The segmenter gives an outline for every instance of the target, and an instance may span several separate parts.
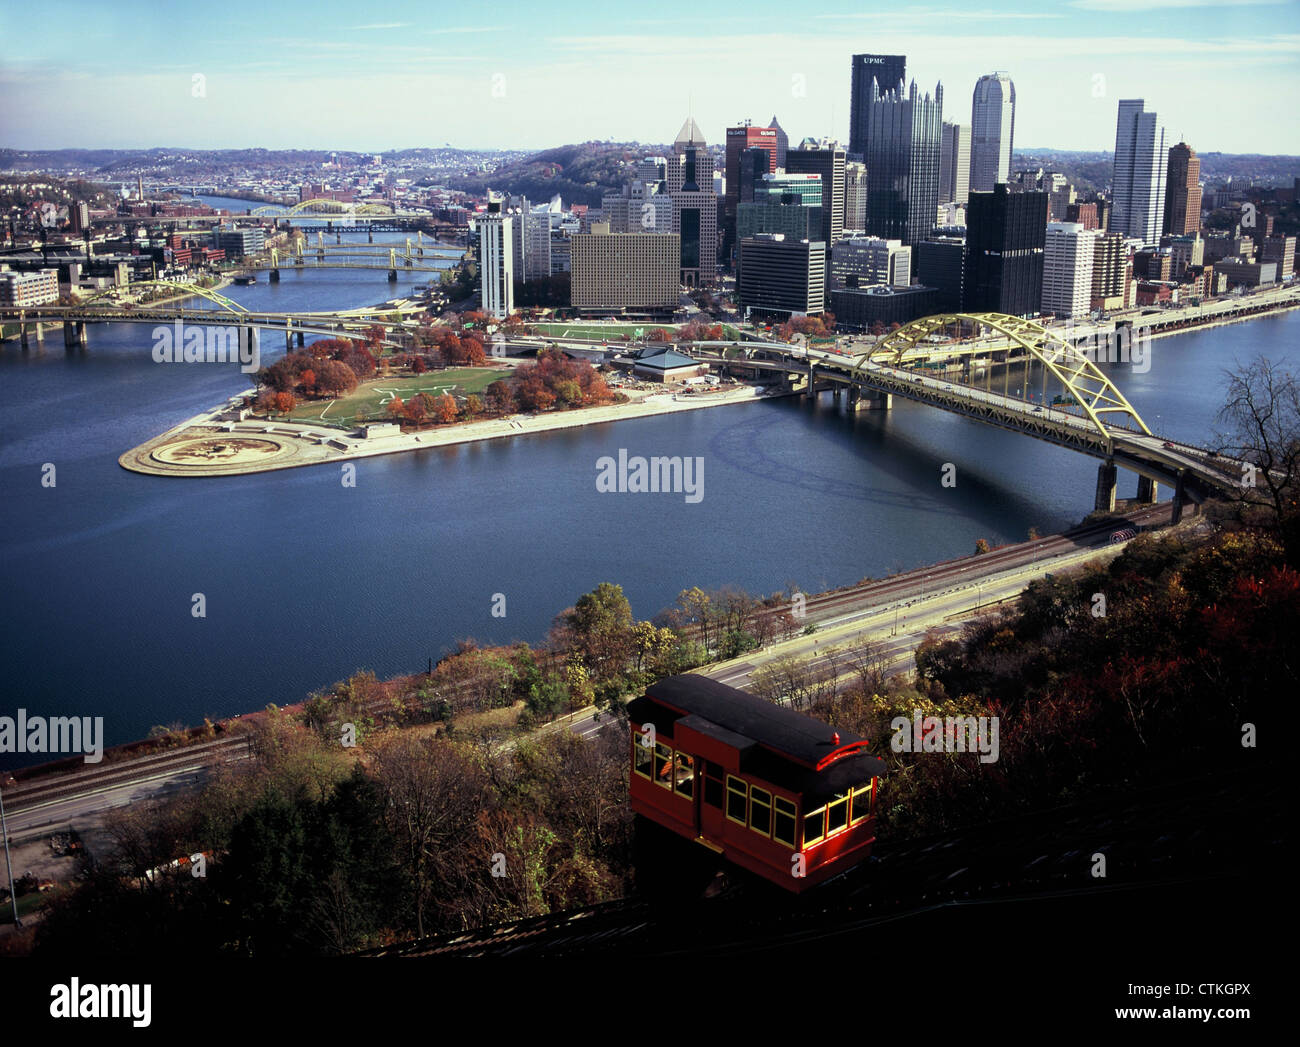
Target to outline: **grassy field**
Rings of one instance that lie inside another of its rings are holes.
[[[421,376],[380,377],[361,383],[349,396],[336,400],[316,400],[299,404],[289,416],[291,420],[308,423],[320,420],[351,424],[361,412],[366,419],[387,417],[386,405],[395,395],[404,400],[421,392],[436,396],[446,392],[463,395],[481,394],[495,380],[509,376],[511,371],[486,368],[455,368],[442,371],[431,371]]]
[[[633,338],[644,337],[656,328],[662,328],[674,335],[680,325],[668,323],[629,323],[587,324],[575,323],[540,323],[529,326],[538,335],[564,338],[605,339],[615,340],[626,334]],[[734,340],[739,336],[737,330],[729,325],[722,325],[727,337]]]

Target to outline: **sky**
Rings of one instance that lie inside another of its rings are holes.
[[[1017,87],[1015,147],[1112,150],[1118,99],[1141,97],[1158,113],[1172,141],[1185,140],[1199,152],[1300,154],[1300,0],[949,0],[935,4],[770,0],[657,0],[652,4],[494,1],[490,3],[402,2],[145,3],[0,0],[0,145],[16,148],[298,148],[376,151],[428,146],[537,149],[584,140],[670,142],[689,113],[713,144],[745,117],[766,125],[775,114],[794,142],[809,135],[848,139],[850,56],[860,52],[907,55],[907,74],[924,91],[944,83],[944,119],[969,124],[971,93],[980,74],[1005,69]]]

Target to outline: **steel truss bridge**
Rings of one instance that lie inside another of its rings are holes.
[[[259,330],[284,331],[287,349],[296,341],[302,347],[306,335],[357,338],[377,324],[386,330],[380,344],[396,349],[409,349],[419,308],[361,308],[343,311],[283,313],[253,312],[217,292],[199,286],[161,281],[143,281],[131,284],[131,289],[168,289],[186,297],[180,301],[160,304],[120,304],[99,300],[114,292],[108,290],[72,306],[0,307],[0,320],[19,323],[22,348],[30,348],[30,325],[40,340],[40,323],[62,323],[65,345],[70,348],[85,345],[87,323],[132,323],[159,326],[179,322],[183,324],[229,326]],[[184,304],[191,296],[204,299],[211,307]]]
[[[1115,383],[1097,367],[1089,351],[1034,322],[998,313],[949,313],[918,319],[879,339],[869,350],[855,357],[799,344],[760,342],[694,342],[698,357],[732,369],[786,373],[796,388],[813,397],[829,388],[837,396],[847,391],[853,409],[886,408],[895,395],[1103,459],[1097,482],[1095,508],[1114,510],[1117,466],[1138,474],[1138,501],[1156,502],[1158,483],[1174,488],[1174,519],[1178,519],[1187,500],[1199,503],[1214,493],[1240,488],[1247,470],[1242,462],[1154,435]],[[1035,403],[1025,375],[1024,396],[1008,394],[1010,365],[1027,362],[1043,367],[1043,399]],[[930,341],[932,337],[962,323],[1001,337],[996,350],[986,341]],[[928,369],[935,364],[960,364],[961,376],[943,377]],[[1046,402],[1049,375],[1061,387],[1060,402]],[[1003,365],[1002,389],[991,379],[995,364]],[[982,369],[985,381],[975,378]]]
[[[270,271],[272,281],[278,280],[282,269],[364,269],[388,271],[390,281],[396,281],[399,271],[442,274],[452,261],[463,255],[463,249],[435,242],[426,247],[422,233],[418,234],[416,243],[407,236],[404,248],[394,245],[377,247],[372,244],[325,244],[319,232],[314,247],[306,246],[304,237],[294,237],[283,255],[278,248],[272,248],[267,258],[248,258],[237,264],[238,269]]]

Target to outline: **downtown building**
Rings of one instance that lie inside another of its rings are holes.
[[[912,248],[904,245],[898,240],[885,240],[877,237],[861,236],[841,240],[832,245],[830,263],[830,283],[832,290],[884,285],[905,287],[911,284]]]
[[[18,272],[0,272],[0,306],[9,307],[28,307],[56,303],[59,298],[59,273],[57,269],[43,269],[38,271]]]
[[[870,106],[869,137],[866,161],[868,188],[867,233],[884,239],[896,239],[910,245],[928,238],[936,223],[938,209],[943,87],[937,84],[933,98],[928,93],[921,97],[914,81],[905,96],[901,82],[887,93],[874,98]]]
[[[1145,112],[1143,99],[1119,101],[1112,185],[1112,210],[1107,230],[1140,240],[1147,246],[1157,245],[1163,229],[1166,165],[1165,132],[1154,112]]]
[[[477,216],[476,220],[479,242],[479,270],[481,281],[482,310],[494,318],[503,319],[511,314],[513,307],[515,217],[503,212],[502,201],[489,198],[486,213]]]
[[[872,102],[884,93],[905,82],[905,55],[855,54],[852,59],[850,113],[850,127],[848,151],[853,160],[860,162],[867,156]]]
[[[823,312],[825,307],[825,279],[826,247],[821,241],[787,240],[782,234],[761,234],[739,241],[739,270],[737,280],[737,301],[740,307],[759,316],[787,318],[792,315],[809,315]]]
[[[665,182],[672,205],[672,232],[680,236],[680,284],[689,287],[705,286],[716,282],[717,272],[718,230],[717,196],[713,183],[713,163],[702,133],[693,119],[688,117],[674,143],[674,156],[668,159]]]
[[[968,200],[971,157],[971,127],[944,121],[942,128],[940,163],[940,178],[939,199],[941,203],[952,203],[964,205]]]
[[[1120,234],[1095,232],[1091,308],[1106,311],[1126,309],[1135,303],[1135,282],[1133,278],[1133,244]]]
[[[1046,229],[1043,269],[1041,311],[1064,319],[1085,316],[1091,308],[1093,259],[1097,234],[1078,223],[1048,222]]]
[[[1199,183],[1200,171],[1200,161],[1195,152],[1184,143],[1178,143],[1169,149],[1167,166],[1163,229],[1164,235],[1181,235],[1199,232],[1201,225],[1201,211],[1202,191]]]
[[[996,184],[1007,182],[1010,176],[1014,134],[1015,102],[1015,87],[1008,74],[1004,72],[995,72],[980,77],[973,92],[972,101],[971,143],[969,191],[990,192]]]
[[[570,240],[571,306],[584,313],[668,317],[676,310],[679,297],[680,239],[677,234],[665,232],[612,232],[606,222],[593,222],[591,232],[575,234]]]
[[[1010,193],[1006,184],[998,184],[989,192],[972,191],[969,195],[963,281],[964,310],[970,312],[988,311],[1023,317],[1037,315],[1041,306],[1047,219],[1047,194],[1039,192]]]
[[[777,130],[773,128],[755,127],[747,120],[743,125],[726,128],[724,177],[725,186],[723,222],[724,240],[724,258],[730,261],[733,255],[736,236],[736,218],[742,182],[741,163],[742,154],[751,149],[760,149],[767,155],[766,172],[774,172],[781,165],[778,161]],[[750,185],[752,189],[756,158],[750,156]]]
[[[912,246],[914,274],[918,284],[936,289],[934,304],[936,311],[949,312],[961,311],[963,303],[965,239],[957,236],[937,236],[932,239],[921,242]]]
[[[864,233],[866,228],[867,194],[866,164],[847,160],[845,165],[843,235]]]

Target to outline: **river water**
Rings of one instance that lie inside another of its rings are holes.
[[[788,398],[358,461],[356,488],[342,487],[337,464],[231,478],[184,479],[143,476],[119,468],[119,454],[248,386],[237,365],[156,364],[147,326],[92,325],[86,349],[69,353],[53,331],[43,349],[24,354],[11,342],[0,351],[0,582],[7,602],[5,688],[0,714],[104,716],[107,745],[142,737],[154,724],[188,723],[293,701],[362,667],[384,675],[420,669],[465,636],[493,642],[542,639],[555,615],[603,580],[622,584],[638,617],[654,616],[687,587],[733,585],[762,594],[793,584],[809,592],[968,553],[980,537],[994,544],[1069,527],[1092,509],[1096,460],[898,399],[892,411],[846,416],[826,394],[815,404]],[[1111,373],[1153,430],[1185,441],[1205,440],[1222,399],[1222,368],[1261,352],[1297,366],[1300,313],[1157,339],[1146,372],[1115,364]],[[250,309],[317,310],[374,304],[431,277],[404,277],[395,290],[378,271],[316,271],[224,292]],[[599,493],[595,484],[598,458],[628,455],[683,455],[703,459],[704,498],[693,504],[682,494]],[[956,465],[957,486],[939,484],[944,463]],[[1133,495],[1136,478],[1120,471],[1120,496]],[[284,351],[270,335],[263,343],[264,362]],[[205,595],[206,618],[190,614],[195,593]],[[41,486],[44,463],[55,466],[57,486]],[[496,593],[506,597],[506,617],[491,616]],[[376,242],[403,242],[406,235],[376,234]],[[0,766],[37,762],[7,754]]]

